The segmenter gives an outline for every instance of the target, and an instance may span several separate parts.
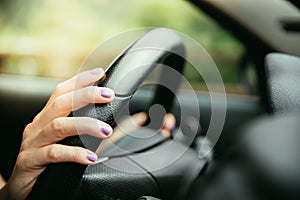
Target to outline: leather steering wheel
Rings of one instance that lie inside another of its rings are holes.
[[[168,144],[163,138],[150,139],[140,143],[136,140],[130,141],[128,146],[135,146],[133,151],[138,152],[136,157],[132,157],[125,155],[116,157],[107,161],[111,164],[119,167],[120,170],[108,167],[103,161],[87,167],[76,163],[61,163],[49,165],[45,171],[40,175],[28,198],[29,199],[136,199],[145,195],[150,195],[162,198],[171,198],[180,197],[179,193],[173,192],[177,189],[169,185],[170,181],[179,183],[187,181],[202,169],[205,161],[199,162],[196,153],[188,150],[176,163],[161,170],[152,172],[146,168],[153,162],[160,162],[168,158],[168,154],[181,149],[183,145],[178,143],[171,149],[166,150],[161,153],[162,158],[148,157],[145,161],[143,154],[149,149]],[[161,85],[157,86],[155,94],[150,105],[159,104],[163,106],[167,113],[170,111],[176,90],[180,82],[180,78],[185,62],[185,48],[181,37],[175,32],[171,30],[163,28],[157,28],[148,32],[132,44],[120,54],[106,70],[106,78],[96,83],[99,86],[109,87],[115,91],[115,98],[110,104],[103,104],[89,105],[72,113],[72,115],[93,117],[103,121],[114,127],[117,123],[118,118],[124,109],[128,108],[130,99],[141,84],[153,69],[162,65],[170,67],[179,73],[174,73],[171,78],[166,69],[162,68],[160,80]],[[65,138],[61,143],[69,145],[83,145],[94,152],[102,140],[88,135]],[[188,176],[186,171],[195,172]],[[188,162],[193,162],[193,166],[187,165]],[[163,115],[158,118],[162,119]]]

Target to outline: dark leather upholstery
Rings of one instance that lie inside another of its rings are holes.
[[[300,111],[300,58],[296,56],[289,55],[280,53],[271,53],[267,55],[265,64],[266,68],[267,79],[266,79],[269,92],[269,98],[271,106],[273,112],[278,113],[284,113],[292,111]]]
[[[266,56],[265,64],[267,75],[266,79],[269,93],[268,94],[272,109],[272,113],[256,119],[249,124],[241,131],[240,136],[233,147],[229,152],[227,157],[220,161],[215,162],[209,169],[207,174],[197,180],[191,189],[190,195],[189,199],[214,200],[212,199],[235,200],[266,200],[264,199],[278,200],[282,199],[293,200],[300,199],[300,111],[300,58],[295,56],[288,55],[280,53],[272,53]]]
[[[230,152],[226,160],[220,161],[213,166],[204,176],[195,183],[190,193],[190,199],[212,200],[216,199],[229,200],[279,200],[283,199],[290,200],[297,200],[300,196],[300,155],[300,114],[280,114],[272,116],[265,116],[254,121],[244,128],[243,134],[235,147]]]

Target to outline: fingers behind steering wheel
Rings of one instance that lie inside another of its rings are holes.
[[[67,116],[71,113],[69,112],[76,110],[85,106],[89,104],[90,103],[107,103],[111,102],[114,97],[114,93],[111,89],[107,88],[103,88],[94,86],[88,86],[62,95],[55,98],[45,110],[47,114],[49,120],[52,120],[57,117]]]
[[[107,148],[122,138],[127,134],[136,130],[144,125],[147,120],[147,114],[143,112],[138,113],[134,114],[127,119],[123,121],[114,129],[114,133],[109,139],[105,140],[103,140],[96,151],[96,154],[99,155],[103,153]],[[171,137],[172,131],[175,127],[176,123],[176,119],[174,115],[170,113],[168,113],[164,116],[162,128],[160,129],[160,133],[167,137]]]

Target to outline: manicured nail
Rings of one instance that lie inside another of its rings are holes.
[[[91,69],[91,74],[94,75],[102,74],[103,73],[103,69],[101,68],[96,68],[92,70]]]
[[[94,162],[97,160],[97,155],[93,153],[89,153],[87,157],[89,161]]]
[[[102,90],[101,88],[100,94],[101,96],[107,98],[111,98],[113,95],[112,91],[108,89],[104,88]]]
[[[102,127],[101,131],[106,135],[112,134],[110,133],[112,132],[111,128],[107,127]]]

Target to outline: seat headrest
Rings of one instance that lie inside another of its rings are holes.
[[[265,64],[267,77],[267,85],[269,93],[268,94],[272,110],[276,113],[284,113],[293,111],[300,111],[300,57],[279,53],[271,53],[266,56]]]

